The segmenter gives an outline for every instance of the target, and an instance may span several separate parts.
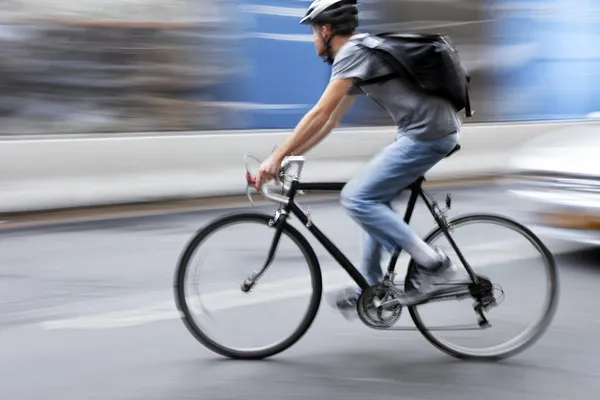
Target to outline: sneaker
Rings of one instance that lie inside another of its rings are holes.
[[[359,295],[355,288],[350,287],[337,292],[327,296],[327,300],[330,306],[335,309],[339,310],[343,317],[348,320],[352,320],[358,317],[356,307]]]
[[[403,306],[409,306],[427,299],[428,296],[439,289],[436,285],[444,284],[451,280],[457,272],[457,268],[448,256],[439,249],[435,249],[442,257],[442,261],[438,266],[433,269],[417,266],[416,273],[410,278],[413,289],[402,294],[399,299]]]

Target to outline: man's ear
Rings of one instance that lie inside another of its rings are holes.
[[[323,39],[326,41],[331,37],[332,33],[332,28],[330,24],[327,24],[320,27],[320,33]]]

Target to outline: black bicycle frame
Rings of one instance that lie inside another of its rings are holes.
[[[282,227],[291,211],[300,220],[358,285],[363,291],[370,286],[363,276],[352,263],[326,235],[312,222],[308,213],[303,210],[295,201],[295,196],[299,191],[306,192],[333,191],[338,192],[342,190],[346,184],[345,182],[305,183],[293,180],[289,193],[289,201],[282,206],[283,211],[278,223],[283,225],[278,227],[267,263],[268,264],[274,253]],[[450,236],[446,228],[437,215],[434,206],[425,195],[422,186],[425,179],[422,177],[403,190],[410,189],[411,192],[404,216],[405,223],[409,224],[418,198],[422,199],[463,263],[473,281],[477,284],[477,278],[462,255],[454,241]],[[389,276],[393,275],[396,263],[403,249],[398,248],[393,254],[387,270]]]

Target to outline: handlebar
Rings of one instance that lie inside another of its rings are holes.
[[[277,181],[282,184],[284,191],[289,190],[289,186],[292,182],[300,179],[305,160],[305,157],[301,156],[288,156],[282,162],[281,167],[277,175]],[[289,197],[275,193],[268,188],[266,184],[261,185],[261,193],[268,199],[275,202],[284,204],[289,201]],[[254,186],[256,182],[256,178],[252,176],[248,170],[247,163],[247,159],[250,157],[260,161],[256,158],[246,153],[245,157],[246,169],[246,179],[248,186]],[[294,166],[298,166],[296,170],[293,169]]]

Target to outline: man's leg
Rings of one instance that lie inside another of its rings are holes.
[[[382,252],[383,249],[381,244],[376,240],[367,232],[362,232],[363,237],[362,241],[363,245],[362,254],[362,261],[361,265],[363,274],[371,286],[383,280],[383,276],[381,264]]]
[[[397,196],[398,192],[412,183],[419,177],[423,175],[449,152],[457,142],[457,134],[430,142],[416,142],[403,136],[387,147],[373,159],[366,171],[348,183],[341,194],[342,205],[356,222],[369,234],[373,241],[383,246],[390,254],[398,247],[402,248],[414,258],[416,262],[426,268],[433,270],[443,265],[446,257],[428,245],[387,205]],[[368,241],[366,250],[372,251],[377,247]],[[376,259],[369,260],[366,253],[364,259],[374,263]],[[373,265],[368,265],[368,270],[374,269]]]
[[[360,269],[370,286],[382,281],[383,277],[381,262],[383,246],[366,231],[362,231],[362,256]],[[328,300],[332,306],[336,307],[343,312],[344,316],[349,319],[353,318],[357,300],[360,293],[360,288],[354,285],[345,289],[335,293],[330,298],[328,295]]]

